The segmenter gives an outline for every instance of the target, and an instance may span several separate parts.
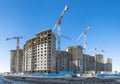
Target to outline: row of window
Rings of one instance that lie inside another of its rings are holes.
[[[41,60],[42,61],[38,61],[38,63],[40,62],[43,63],[41,62],[46,62],[47,60]],[[51,60],[48,60],[49,63],[50,61],[51,63]]]
[[[47,46],[47,44],[40,44],[42,45],[38,45],[38,49],[40,47]]]
[[[36,69],[46,69],[46,67],[39,67]],[[51,69],[51,67],[48,67],[48,69]]]
[[[38,55],[38,57],[41,56],[43,56],[43,54],[39,54],[41,55]],[[47,56],[47,54],[44,54],[44,56]],[[51,54],[48,54],[48,56],[51,56]]]
[[[35,53],[36,50],[33,50],[26,52],[26,54],[29,53],[33,53],[31,52]],[[49,49],[47,50],[52,50],[50,49],[54,50],[56,49],[52,47],[51,49],[51,46],[47,48]],[[39,50],[43,50],[43,46],[42,48],[38,49],[40,48],[36,49],[39,51]],[[45,53],[46,51],[47,47],[44,47]],[[42,53],[42,52],[41,51],[41,53]]]
[[[38,66],[41,65],[42,66],[46,66],[46,64],[38,64]]]
[[[39,61],[39,58],[44,59],[42,58],[47,59],[45,58],[47,57],[45,53],[43,57],[43,54],[40,55],[37,56],[39,57],[33,56],[32,57],[33,58],[35,58],[33,59],[38,58]],[[51,59],[51,54],[49,54],[48,59]],[[29,61],[31,58],[31,57],[32,56],[28,56]]]
[[[36,67],[38,68],[33,68],[33,70],[36,69],[47,69],[47,67]],[[48,67],[48,69],[51,69],[51,67]],[[29,69],[31,68],[26,68]]]

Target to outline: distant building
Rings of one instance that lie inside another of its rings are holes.
[[[104,60],[104,71],[111,72],[112,70],[112,59],[110,58],[108,58]]]
[[[26,43],[24,45],[24,65],[23,69],[24,73],[56,73],[56,38],[51,29],[47,30],[41,32],[35,35],[37,36],[33,38],[26,41]]]
[[[19,61],[18,65],[19,63],[18,70],[18,72],[16,68],[17,68],[17,61],[18,63],[17,58],[17,50],[10,50],[11,59],[10,70],[11,73],[22,73],[22,69],[23,65],[22,67],[23,63],[23,50],[21,49],[19,49]]]
[[[75,73],[82,73],[83,71],[83,48],[80,46],[72,46],[67,48],[67,52],[71,53],[70,54],[71,60],[70,58],[71,62],[70,60],[70,64],[69,67],[70,65],[70,70],[74,72]]]
[[[60,71],[69,71],[70,69],[70,58],[71,60],[70,55],[68,52],[64,51],[56,51],[57,58],[56,59],[56,70],[58,74]]]
[[[95,72],[98,73],[102,71],[104,71],[104,62],[103,55],[101,54],[97,54],[94,56],[96,61],[95,62]]]

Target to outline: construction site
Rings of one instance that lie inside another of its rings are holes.
[[[19,48],[20,40],[21,39],[25,37],[21,36],[18,36],[7,38],[7,40],[13,40],[13,39],[17,41],[16,44],[16,50],[10,50],[10,55],[11,57],[10,62],[11,60],[10,69],[10,73],[5,76],[6,78],[14,80],[23,81],[32,81],[33,84],[41,83],[43,83],[48,84],[48,82],[51,81],[53,82],[49,83],[50,84],[69,84],[67,83],[73,84],[108,84],[120,84],[111,78],[111,82],[110,79],[99,79],[102,77],[107,76],[112,77],[116,77],[116,75],[106,75],[102,76],[99,74],[113,74],[112,71],[112,59],[110,58],[105,59],[103,54],[96,54],[97,50],[104,53],[106,51],[99,46],[97,46],[91,50],[94,52],[94,55],[92,55],[88,54],[87,45],[87,34],[91,28],[88,26],[79,36],[76,40],[78,41],[82,39],[80,38],[83,37],[84,39],[84,46],[78,45],[71,46],[67,46],[66,51],[61,50],[61,36],[62,38],[61,32],[61,25],[62,19],[67,12],[69,8],[68,9],[68,5],[66,5],[56,23],[54,27],[51,29],[40,31],[39,33],[35,34],[35,36],[30,39],[27,40],[24,45],[22,50]],[[65,36],[63,36],[63,37],[63,38],[70,39],[72,38]],[[44,78],[47,78],[47,82],[45,82],[41,81],[45,79]],[[38,79],[38,77],[42,78],[38,81]],[[56,36],[55,31],[57,31],[57,35]],[[61,79],[64,82],[62,83],[61,83]],[[100,82],[101,83],[96,82],[96,80]],[[60,82],[55,83],[57,82],[55,81],[60,81]],[[33,82],[36,81],[37,81],[36,83]],[[106,81],[107,83],[104,82]],[[16,76],[16,80],[15,78]]]

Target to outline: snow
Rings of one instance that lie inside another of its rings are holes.
[[[14,81],[13,84],[32,84],[34,83],[22,82],[18,81]]]
[[[0,84],[34,84],[32,83],[25,82],[15,81],[9,80],[0,75]]]

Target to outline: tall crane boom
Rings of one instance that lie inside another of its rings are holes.
[[[16,39],[17,40],[16,45],[17,54],[16,61],[17,61],[16,64],[16,73],[19,73],[19,67],[20,69],[19,64],[19,42],[20,44],[19,39],[22,39],[24,37],[20,36],[18,37],[11,37],[6,39],[7,41],[10,40]]]
[[[86,35],[87,31],[91,28],[89,26],[84,30],[86,31],[82,31],[84,32],[77,38],[77,41],[81,39],[82,36],[84,36],[84,53],[86,53],[87,42],[86,38]]]
[[[68,5],[66,5],[60,16],[52,30],[54,32],[57,27],[58,29],[58,35],[57,33],[58,39],[58,51],[60,51],[60,43],[61,45],[60,38],[61,37],[60,30],[61,32],[60,27],[61,21],[64,15],[68,9]]]
[[[61,21],[65,13],[68,9],[68,5],[66,5],[59,18],[57,22],[57,25],[60,25],[61,23]]]
[[[96,54],[101,53],[105,53],[105,51],[99,46],[97,46],[89,50],[90,52],[93,51],[94,51],[94,56],[96,56]]]
[[[68,5],[66,5],[59,18],[54,26],[52,30],[53,30],[54,33],[54,31],[57,27],[57,26],[61,24],[61,21],[65,13],[68,9]]]
[[[19,39],[22,39],[24,37],[20,36],[18,37],[12,37],[5,39],[8,41],[9,40],[16,39],[17,40],[16,45],[16,49],[19,49]]]

